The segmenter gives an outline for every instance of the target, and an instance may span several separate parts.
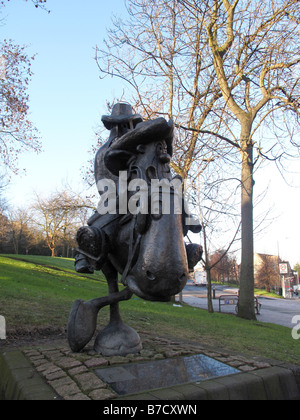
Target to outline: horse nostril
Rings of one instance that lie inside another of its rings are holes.
[[[152,281],[156,279],[155,275],[149,271],[147,271],[146,274],[148,279]]]

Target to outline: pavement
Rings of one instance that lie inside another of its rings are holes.
[[[261,305],[260,313],[257,316],[257,320],[263,322],[276,324],[292,328],[299,324],[300,318],[300,299],[298,298],[291,299],[271,298],[258,296],[257,298]],[[183,302],[191,306],[206,309],[208,308],[207,297],[207,288],[204,286],[196,286],[191,282],[189,282],[182,293],[182,298]],[[214,311],[218,313],[221,308],[221,312],[230,313],[236,313],[235,308],[235,304],[231,305],[223,305],[219,309],[219,297],[222,295],[238,295],[238,288],[229,288],[226,286],[216,286],[216,290],[215,294],[216,298],[212,300]]]

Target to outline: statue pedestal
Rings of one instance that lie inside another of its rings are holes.
[[[98,354],[102,354],[104,356],[116,356],[114,355],[124,356],[128,354],[135,353],[139,352],[142,348],[142,344],[139,336],[137,332],[133,329],[125,324],[122,320],[110,322],[102,331],[100,331],[95,340],[94,349]]]

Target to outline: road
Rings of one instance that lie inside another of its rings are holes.
[[[256,316],[258,321],[272,323],[292,328],[300,322],[300,299],[283,299],[275,298],[257,297],[262,306],[261,307],[260,314]],[[205,286],[196,286],[191,283],[193,282],[188,282],[182,292],[182,298],[184,302],[192,306],[207,309],[207,290]],[[219,296],[222,295],[237,294],[238,289],[230,288],[227,286],[215,285],[216,295],[216,299],[213,299],[213,306],[215,311],[219,312]],[[221,307],[222,312],[235,313],[235,305],[225,305]],[[292,318],[298,314],[298,320],[294,319]]]

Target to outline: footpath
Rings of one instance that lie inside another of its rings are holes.
[[[54,340],[49,344],[49,339],[45,342],[41,341],[37,343],[14,347],[2,343],[0,349],[0,400],[110,400],[111,402],[123,400],[179,400],[183,401],[198,400],[300,400],[300,366],[287,364],[277,361],[264,359],[259,357],[249,358],[236,354],[230,354],[219,349],[215,351],[195,342],[189,342],[170,337],[163,337],[141,334],[143,349],[138,353],[125,356],[104,357],[95,353],[91,346],[80,353],[74,353],[69,349],[66,338]],[[134,363],[142,364],[146,362],[173,359],[197,354],[202,354],[239,370],[236,374],[199,381],[181,384],[165,388],[152,389],[128,395],[120,396],[105,382],[95,373],[100,369],[118,366],[122,381],[122,367]]]

